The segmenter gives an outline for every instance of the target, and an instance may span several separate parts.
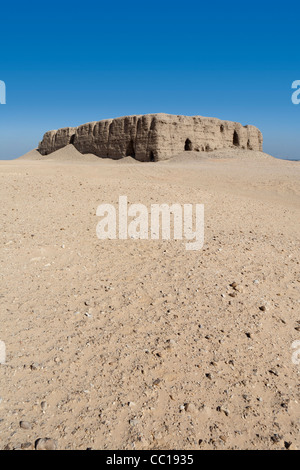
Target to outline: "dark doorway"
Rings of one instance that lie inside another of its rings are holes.
[[[133,142],[132,138],[127,146],[126,155],[126,156],[130,156],[134,158],[135,158],[135,154]]]
[[[192,141],[191,143],[190,139],[186,139],[185,144],[184,150],[187,151],[192,151]]]
[[[248,138],[247,145],[247,149],[252,150],[252,147],[250,143],[250,141]]]
[[[70,144],[73,144],[74,145],[75,138],[75,134],[73,134],[72,136],[71,134],[70,140]]]
[[[224,126],[222,123],[220,126],[220,132],[223,133],[224,131]]]
[[[151,151],[150,154],[149,159],[150,157],[150,162],[155,162],[155,157],[153,151]]]
[[[240,143],[239,142],[239,137],[236,131],[234,131],[233,138],[233,145],[239,147]]]

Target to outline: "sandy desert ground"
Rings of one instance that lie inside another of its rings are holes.
[[[0,449],[33,449],[38,438],[47,438],[59,449],[300,449],[299,365],[292,360],[294,342],[300,339],[300,230],[300,162],[280,161],[261,153],[233,150],[207,154],[188,152],[165,162],[140,164],[129,158],[118,161],[103,160],[91,155],[82,157],[72,146],[44,158],[34,151],[21,159],[0,162],[1,194],[1,319],[0,339],[6,343],[6,363],[0,366]],[[205,207],[205,244],[201,251],[186,251],[184,240],[99,240],[96,236],[96,207],[103,203],[117,204],[119,195],[127,195],[129,203],[203,203]]]

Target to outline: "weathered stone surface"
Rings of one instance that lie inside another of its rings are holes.
[[[82,153],[92,153],[100,157],[107,157],[115,159],[131,156],[140,161],[155,161],[167,159],[173,155],[189,150],[200,151],[210,151],[218,149],[238,147],[251,150],[262,151],[263,138],[260,130],[251,125],[244,126],[240,123],[198,116],[186,116],[162,114],[148,114],[150,115],[130,116],[94,122],[81,125],[76,128],[70,127],[46,132],[38,148],[41,155],[47,155],[71,143]]]

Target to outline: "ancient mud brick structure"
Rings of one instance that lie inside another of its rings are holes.
[[[188,116],[161,114],[150,114],[148,115],[137,115],[104,120],[84,124],[77,127],[69,127],[46,132],[38,148],[41,155],[47,155],[69,144],[73,144],[80,153],[92,153],[100,157],[106,157],[117,159],[130,156],[140,161],[157,161],[167,159],[174,155],[187,151],[210,151],[218,149],[239,147],[240,148],[258,151],[262,151],[263,138],[260,130],[251,125],[244,126],[240,123],[198,116]]]

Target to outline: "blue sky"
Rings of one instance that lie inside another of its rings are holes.
[[[300,79],[299,42],[300,16],[300,2],[292,2],[277,6],[272,2],[176,1],[103,1],[75,2],[53,0],[50,4],[38,1],[1,3],[0,56],[0,80],[5,81],[7,90],[6,105],[0,105],[0,159],[9,159],[17,157],[37,146],[45,131],[67,126],[76,126],[86,122],[127,115],[162,112],[176,114],[212,116],[258,126],[264,135],[264,151],[279,157],[300,158],[300,105],[291,104],[292,82]]]

